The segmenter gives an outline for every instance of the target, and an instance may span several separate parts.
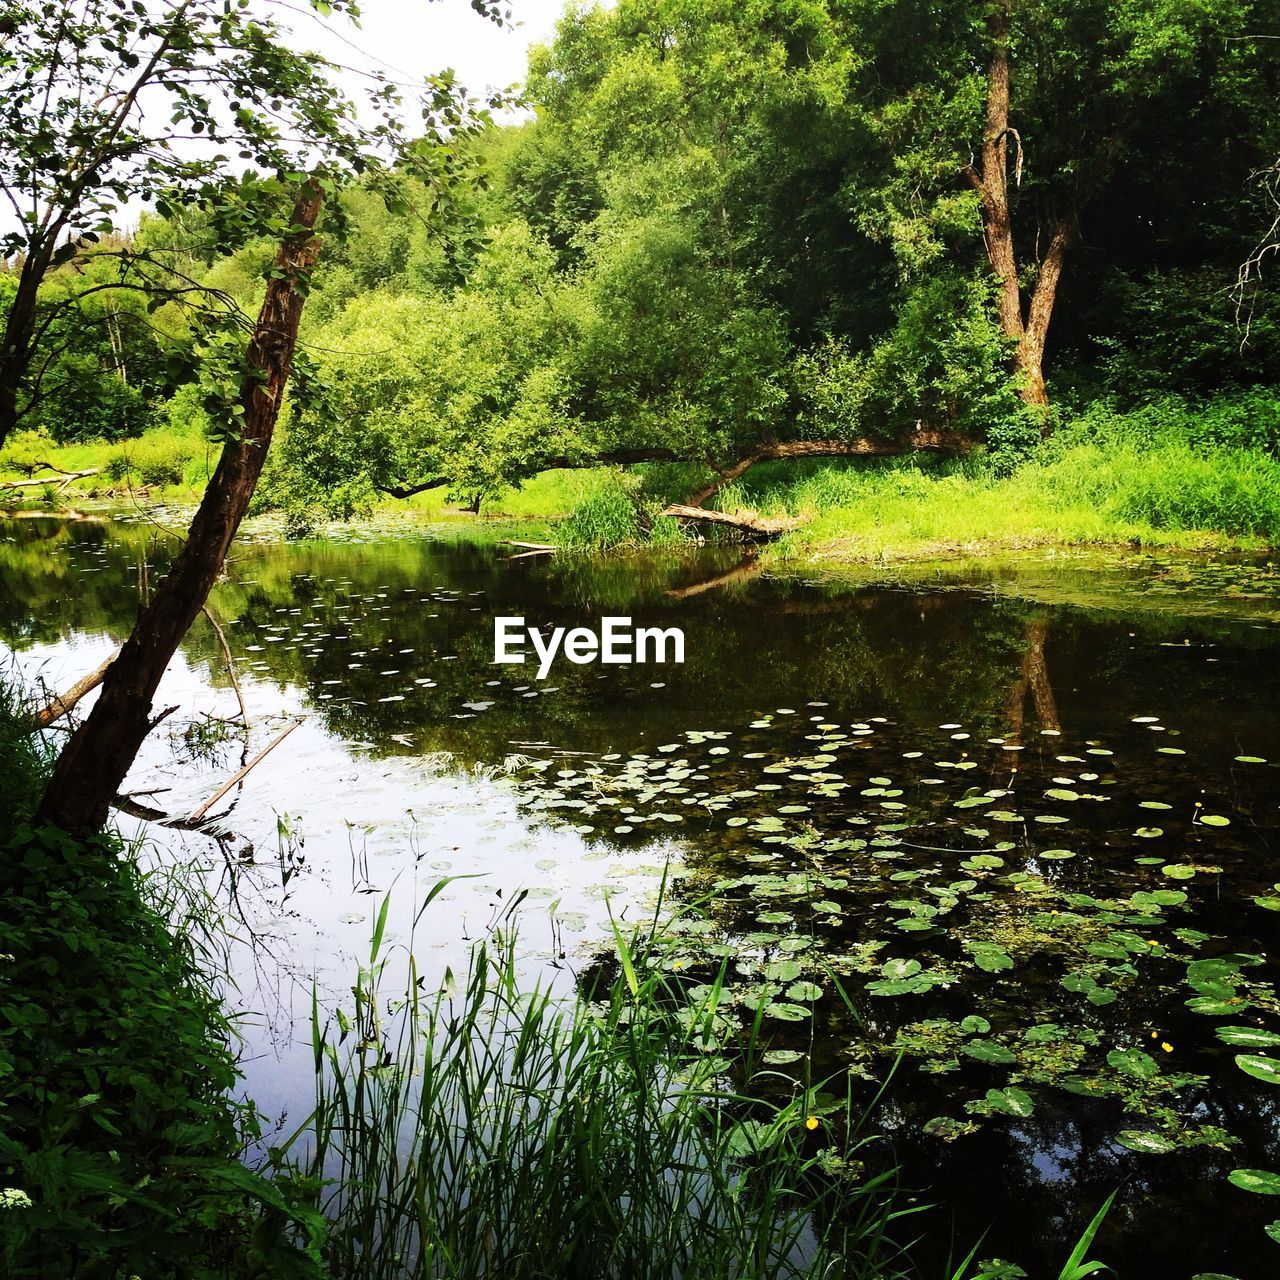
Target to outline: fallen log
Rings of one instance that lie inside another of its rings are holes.
[[[624,466],[647,462],[703,462],[717,475],[713,482],[689,496],[687,505],[700,506],[724,484],[735,479],[760,462],[803,458],[836,457],[865,458],[902,456],[917,452],[962,456],[976,447],[976,441],[953,432],[920,427],[906,436],[897,439],[871,436],[849,438],[768,442],[751,448],[748,452],[722,465],[712,458],[698,459],[685,450],[662,446],[611,450],[535,458],[529,474],[552,469],[581,469],[607,465]],[[377,491],[402,500],[423,492],[454,484],[455,477],[443,473],[415,482],[375,484]]]
[[[47,705],[36,712],[33,718],[33,728],[44,729],[71,711],[81,699],[102,683],[108,669],[119,654],[118,648],[96,668],[87,674],[61,694],[53,698]]]
[[[225,784],[187,817],[186,822],[193,824],[199,823],[211,807],[221,799],[238,783],[262,760],[270,753],[304,721],[297,719],[281,730],[277,735]]]
[[[754,538],[771,539],[798,527],[801,521],[794,517],[764,517],[745,513],[731,514],[689,505],[673,504],[663,510],[662,515],[678,519],[715,525],[721,527],[734,529]]]
[[[56,480],[48,478],[20,480],[0,481],[0,489],[13,490],[34,487],[53,487],[60,490],[65,488],[74,481],[100,474],[101,468],[90,468],[84,470],[72,472],[58,472],[60,478]]]

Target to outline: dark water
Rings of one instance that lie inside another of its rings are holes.
[[[854,1073],[866,1098],[891,1075],[875,1122],[890,1135],[906,1187],[933,1204],[933,1238],[968,1246],[986,1228],[982,1255],[1017,1259],[1033,1276],[1057,1273],[1070,1242],[1113,1189],[1120,1194],[1095,1251],[1125,1277],[1274,1276],[1280,1247],[1263,1228],[1280,1217],[1280,1198],[1232,1185],[1232,1170],[1280,1171],[1280,1009],[1273,958],[1280,922],[1280,690],[1276,678],[1280,583],[1267,566],[1150,561],[1122,566],[1065,559],[808,582],[762,575],[731,552],[606,563],[525,557],[493,545],[401,539],[243,546],[211,602],[234,652],[260,744],[290,715],[305,724],[233,798],[218,885],[248,888],[299,974],[341,967],[358,949],[371,895],[408,876],[485,872],[441,915],[434,944],[441,964],[523,887],[552,923],[529,936],[535,963],[582,960],[604,932],[604,896],[638,910],[671,857],[682,941],[668,963],[695,987],[725,961],[734,1019],[763,1008],[778,1072]],[[171,544],[152,527],[27,521],[0,527],[0,639],[55,685],[124,633]],[[130,789],[171,788],[146,802],[182,813],[239,763],[241,743],[205,744],[193,707],[225,713],[234,703],[216,635],[199,623],[172,677],[177,729],[139,764]],[[580,626],[612,613],[686,632],[683,666],[557,665],[541,683],[531,667],[491,665],[493,615],[524,615],[532,626]],[[249,1082],[264,1105],[291,1105],[302,1065],[289,1046],[290,997],[241,982],[247,1007],[277,1001],[249,1061]],[[209,841],[148,828],[192,858]]]

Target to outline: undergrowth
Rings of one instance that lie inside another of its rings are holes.
[[[215,957],[200,952],[201,930],[175,915],[193,905],[176,880],[145,879],[117,837],[105,835],[83,843],[51,828],[36,832],[25,825],[47,775],[51,755],[41,736],[31,733],[20,699],[0,692],[0,1272],[9,1280],[150,1280],[321,1276],[314,1255],[321,1225],[296,1179],[267,1180],[241,1162],[244,1144],[259,1133],[253,1108],[234,1102],[238,1076],[233,1022],[211,987]]]

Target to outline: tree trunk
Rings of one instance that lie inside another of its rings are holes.
[[[269,447],[289,374],[309,275],[319,250],[313,231],[324,198],[318,182],[308,181],[295,203],[292,231],[281,244],[246,359],[250,370],[242,385],[240,401],[244,411],[240,433],[227,441],[179,556],[140,614],[132,632],[108,670],[97,703],[63,750],[37,810],[36,823],[49,822],[76,836],[87,836],[104,826],[111,803],[152,726],[151,703],[168,664],[214,584],[255,489]]]
[[[1008,186],[1008,145],[1011,138],[1017,148],[1015,181],[1021,177],[1023,143],[1016,129],[1010,127],[1010,45],[1008,9],[1003,3],[995,5],[989,19],[991,46],[984,134],[979,168],[969,163],[961,170],[979,195],[985,250],[998,286],[997,311],[1003,333],[1014,343],[1013,367],[1019,376],[1019,393],[1025,404],[1044,411],[1049,405],[1043,370],[1045,342],[1065,256],[1079,228],[1075,211],[1060,222],[1051,239],[1049,250],[1040,268],[1029,305],[1025,310],[1019,281]]]
[[[958,434],[919,428],[910,435],[899,439],[874,437],[778,442],[764,444],[724,467],[715,467],[717,479],[688,495],[682,506],[701,507],[725,484],[738,479],[753,467],[764,461],[825,457],[889,457],[927,451],[960,456],[974,448],[974,441]]]
[[[26,256],[19,278],[19,284],[5,323],[3,337],[0,341],[0,449],[16,428],[20,419],[19,400],[22,384],[30,364],[39,287],[49,267],[49,254],[42,250]]]

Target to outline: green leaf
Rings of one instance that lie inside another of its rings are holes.
[[[1117,1134],[1116,1141],[1127,1149],[1144,1154],[1164,1154],[1177,1150],[1178,1144],[1167,1136],[1151,1131],[1128,1129]]]
[[[1280,1174],[1270,1171],[1251,1169],[1235,1169],[1228,1174],[1228,1181],[1241,1189],[1255,1194],[1280,1195]]]
[[[993,1110],[1020,1118],[1030,1116],[1034,1110],[1034,1103],[1030,1096],[1020,1088],[1010,1086],[1004,1089],[989,1089],[986,1095],[986,1103]]]
[[[1137,1049],[1116,1049],[1107,1054],[1107,1062],[1116,1070],[1139,1079],[1146,1080],[1152,1079],[1159,1071],[1158,1064],[1149,1054]]]
[[[1058,1280],[1081,1280],[1103,1269],[1103,1264],[1094,1262],[1090,1263],[1084,1262],[1084,1257],[1113,1204],[1116,1194],[1114,1190],[1101,1207],[1081,1236],[1060,1273]]]
[[[1246,1074],[1270,1084],[1280,1085],[1280,1060],[1260,1055],[1239,1054],[1235,1058],[1235,1062]]]
[[[1263,1029],[1240,1026],[1223,1026],[1216,1029],[1216,1036],[1226,1044],[1234,1047],[1249,1048],[1268,1048],[1280,1046],[1280,1034]]]
[[[991,1064],[1011,1064],[1017,1061],[1015,1054],[1004,1046],[994,1041],[986,1040],[974,1040],[963,1045],[960,1050],[970,1057],[978,1061]]]

